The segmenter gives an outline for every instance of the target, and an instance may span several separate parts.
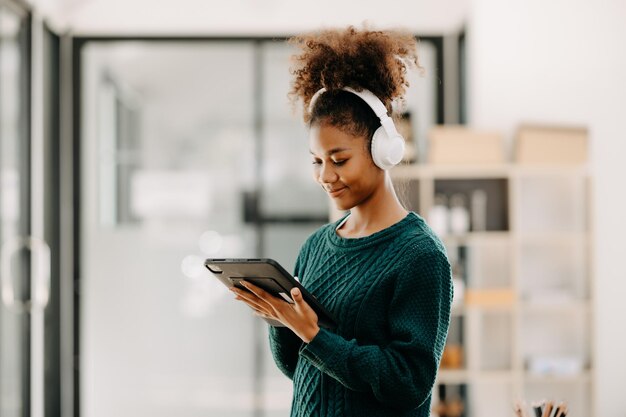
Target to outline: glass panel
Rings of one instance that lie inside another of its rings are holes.
[[[328,197],[312,176],[312,168],[308,142],[308,132],[302,120],[301,104],[292,112],[287,96],[292,76],[289,72],[289,58],[296,51],[295,47],[282,43],[264,43],[262,49],[263,100],[261,108],[263,120],[263,192],[261,207],[264,214],[274,215],[289,214],[310,215],[319,217],[328,215]]]
[[[434,44],[424,41],[420,41],[418,49],[418,55],[421,65],[425,71],[423,75],[416,71],[409,71],[407,79],[410,85],[406,93],[406,110],[410,124],[411,140],[415,148],[415,154],[411,155],[411,159],[415,159],[425,163],[426,156],[427,133],[437,122],[437,86],[443,77],[442,69],[437,67],[437,50]]]
[[[308,143],[308,132],[302,120],[301,105],[292,110],[287,96],[292,76],[289,72],[290,56],[297,51],[293,46],[277,42],[263,43],[261,49],[262,99],[261,112],[262,116],[263,166],[261,209],[264,215],[283,221],[284,223],[264,225],[263,255],[278,260],[291,274],[300,248],[308,236],[321,226],[323,222],[292,223],[286,222],[287,218],[296,216],[323,219],[328,217],[329,209],[329,198],[312,176],[312,168]],[[289,415],[292,396],[292,383],[277,369],[270,352],[266,325],[262,324],[263,328],[261,342],[261,364],[264,369],[262,383],[264,395],[263,411],[269,417]]]
[[[287,378],[277,367],[271,355],[268,340],[268,326],[259,321],[263,329],[261,333],[263,335],[260,340],[261,364],[264,370],[262,375],[263,397],[263,409],[265,417],[280,417],[289,415],[293,393],[292,381]],[[290,224],[268,225],[263,236],[266,256],[278,260],[292,275],[294,271],[295,261],[301,246],[309,235],[320,226],[316,224],[302,225]]]
[[[29,214],[28,159],[28,91],[27,86],[29,74],[25,44],[28,26],[25,18],[4,7],[0,7],[0,242],[5,250],[19,238],[28,234]],[[1,260],[10,266],[11,273],[1,277],[3,281],[2,302],[0,306],[0,415],[8,417],[29,416],[29,350],[28,316],[19,305],[28,297],[29,289],[27,262],[24,252],[13,252]],[[7,289],[7,282],[12,287]]]
[[[254,182],[254,53],[251,41],[201,43],[125,42],[86,45],[83,54],[83,87],[81,195],[81,368],[82,416],[252,416],[255,405],[255,342],[258,338],[257,318],[245,304],[234,302],[229,292],[201,266],[205,257],[256,257],[257,235],[254,226],[243,221],[243,194]]]

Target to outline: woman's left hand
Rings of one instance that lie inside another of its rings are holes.
[[[305,302],[299,289],[294,287],[291,291],[291,297],[296,304],[291,304],[284,300],[276,297],[264,290],[246,281],[242,280],[239,282],[252,292],[247,292],[235,287],[231,287],[231,291],[237,294],[236,299],[241,300],[254,309],[259,316],[274,319],[279,321],[289,328],[299,337],[308,344],[317,334],[319,330],[318,321],[318,316],[310,306]]]

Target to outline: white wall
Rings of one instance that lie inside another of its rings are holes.
[[[626,270],[624,266],[626,227],[626,199],[623,181],[626,177],[626,46],[622,43],[626,38],[626,2],[620,0],[591,2],[558,0],[553,1],[529,0],[522,2],[504,2],[500,0],[473,0],[469,9],[467,44],[469,83],[468,102],[469,122],[476,127],[499,129],[511,139],[517,125],[522,122],[537,122],[585,125],[589,128],[591,140],[591,168],[595,178],[593,195],[595,236],[594,265],[596,306],[594,321],[596,330],[594,340],[596,375],[595,391],[598,417],[624,416],[626,411],[626,397],[623,393],[623,381],[626,376],[626,334],[620,321],[625,318]]]

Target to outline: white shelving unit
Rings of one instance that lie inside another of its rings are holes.
[[[516,399],[531,401],[547,398],[567,401],[572,417],[596,415],[593,394],[592,316],[594,309],[591,260],[592,234],[590,198],[591,180],[587,167],[527,167],[511,164],[492,166],[436,166],[418,164],[395,167],[391,172],[395,184],[409,184],[407,207],[417,212],[428,221],[435,194],[449,189],[457,192],[487,185],[488,200],[500,200],[492,206],[499,212],[487,212],[501,220],[495,228],[458,235],[441,236],[454,263],[461,247],[466,252],[464,280],[466,290],[511,290],[514,301],[499,305],[463,304],[452,309],[452,324],[462,336],[464,366],[460,369],[440,369],[433,396],[433,406],[437,405],[439,387],[463,387],[465,417],[492,417],[513,416],[512,405]],[[584,366],[580,372],[556,374],[531,372],[529,358],[582,357]],[[331,219],[337,219],[342,213],[335,210],[331,204]]]

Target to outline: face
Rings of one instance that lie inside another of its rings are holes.
[[[348,210],[368,200],[376,189],[384,183],[384,171],[374,165],[369,151],[366,147],[366,138],[351,135],[331,125],[325,124],[314,124],[311,128],[309,134],[309,143],[313,169],[313,177],[324,189],[334,201],[339,210]]]

